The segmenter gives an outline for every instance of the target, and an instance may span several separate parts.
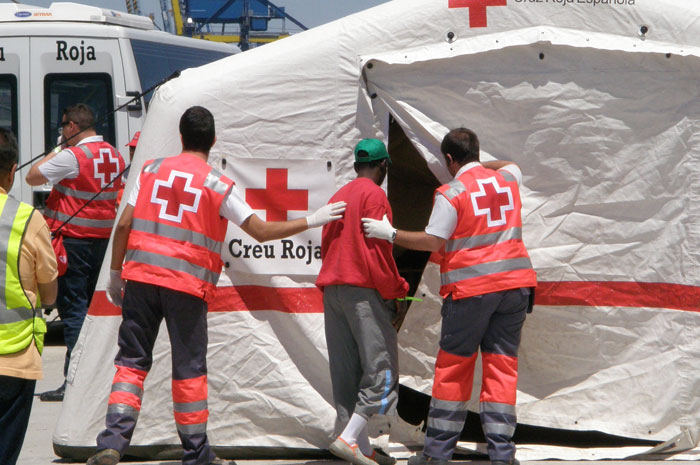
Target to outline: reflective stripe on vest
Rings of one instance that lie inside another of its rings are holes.
[[[140,250],[129,249],[126,254],[126,261],[129,262],[155,266],[169,270],[179,272],[184,272],[210,284],[215,285],[218,281],[220,274],[199,266],[193,264],[185,260],[158,254]]]
[[[109,238],[116,216],[116,202],[119,191],[124,186],[121,179],[115,179],[125,166],[125,162],[116,149],[107,143],[101,142],[91,142],[67,149],[76,159],[79,171],[76,178],[62,180],[53,186],[44,215],[50,228],[54,231],[70,218],[77,213],[61,230],[65,236],[84,238]],[[113,183],[108,185],[114,179]]]
[[[213,168],[210,173],[206,177],[204,183],[204,187],[206,187],[221,195],[225,195],[231,187],[221,180],[222,174]]]
[[[478,165],[468,169],[457,178],[437,190],[436,195],[443,195],[457,211],[457,224],[451,237],[446,241],[441,269],[441,285],[440,294],[444,297],[450,294],[456,299],[521,287],[532,287],[536,285],[536,275],[522,240],[522,224],[520,214],[521,205],[516,177],[504,170],[493,172]]]
[[[529,258],[515,258],[490,262],[472,266],[457,269],[441,274],[441,282],[443,285],[456,283],[460,281],[494,274],[507,271],[512,271],[532,269],[532,265]]]
[[[203,234],[185,229],[146,220],[135,218],[132,222],[131,231],[138,231],[161,236],[180,241],[187,242],[203,247],[216,254],[220,254],[223,242],[212,239]]]
[[[0,354],[7,354],[16,353],[26,348],[34,340],[40,353],[43,349],[43,336],[47,329],[44,321],[34,308],[23,289],[19,269],[22,243],[27,226],[34,210],[32,206],[16,201],[5,194],[0,196],[0,259],[5,266],[0,266]],[[38,293],[36,304],[40,305]]]
[[[115,219],[104,219],[106,220],[84,218],[76,216],[71,219],[69,224],[76,226],[82,226],[92,228],[108,228],[110,231],[114,223]],[[67,221],[72,216],[47,208],[43,211],[46,217],[63,222]],[[64,229],[68,227],[67,224]]]
[[[469,249],[489,245],[493,245],[516,239],[518,240],[522,240],[522,228],[518,227],[514,227],[503,231],[492,233],[456,239],[451,239],[445,242],[445,250],[447,253],[463,249]]]
[[[116,200],[118,195],[118,191],[104,191],[96,195],[96,193],[87,191],[81,191],[73,189],[57,184],[53,188],[57,191],[63,194],[71,197],[78,198],[84,200],[91,200],[94,196],[94,200]]]

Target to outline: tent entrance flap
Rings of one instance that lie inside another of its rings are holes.
[[[428,167],[424,159],[412,144],[401,127],[391,115],[389,121],[389,133],[388,148],[392,163],[388,173],[388,197],[393,213],[393,225],[400,229],[412,231],[419,231],[424,229],[428,222],[432,208],[433,193],[440,184]],[[430,256],[429,252],[414,251],[394,246],[394,254],[400,274],[409,282],[409,295],[413,296],[421,279],[426,264]]]

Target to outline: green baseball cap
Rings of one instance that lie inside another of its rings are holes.
[[[386,158],[390,164],[391,160],[384,143],[377,139],[367,138],[369,139],[364,139],[357,143],[354,150],[355,162],[363,163],[381,160]]]

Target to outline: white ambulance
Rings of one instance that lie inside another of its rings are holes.
[[[118,111],[114,110],[176,71],[201,65],[240,52],[236,46],[177,36],[157,30],[150,18],[74,3],[54,3],[47,8],[18,4],[0,4],[0,126],[12,130],[17,137],[20,151],[20,166],[57,144],[63,108],[78,103],[85,103],[93,109],[97,120],[104,119],[95,129],[109,142],[116,146],[128,160],[128,151],[124,146],[142,125],[150,94]],[[51,186],[33,188],[23,183],[28,167],[17,173],[12,196],[42,208]]]

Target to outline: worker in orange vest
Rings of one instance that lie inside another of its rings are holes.
[[[97,437],[98,453],[89,459],[88,465],[115,465],[128,448],[140,412],[144,381],[152,365],[152,351],[161,321],[165,319],[171,344],[173,409],[177,430],[184,449],[183,465],[201,465],[216,463],[206,433],[208,415],[207,398],[207,303],[212,299],[223,264],[220,255],[229,220],[260,242],[289,236],[340,218],[345,208],[343,202],[326,205],[307,217],[288,221],[268,222],[261,220],[239,195],[232,180],[217,171],[207,163],[209,152],[216,140],[213,114],[203,107],[196,106],[188,109],[181,117],[179,127],[183,150],[180,155],[146,162],[119,220],[113,239],[111,269],[107,291],[110,301],[123,308],[118,337],[119,351],[115,359],[116,372],[108,402],[106,428]]]
[[[441,335],[423,453],[409,459],[409,465],[444,464],[451,458],[467,417],[467,402],[470,398],[477,354],[481,348],[483,376],[480,403],[481,420],[492,465],[517,465],[512,437],[516,426],[517,354],[526,313],[531,307],[533,289],[536,285],[536,275],[522,239],[521,203],[519,190],[522,174],[516,164],[505,161],[480,162],[478,137],[471,130],[461,128],[450,131],[444,138],[440,147],[453,181],[437,189],[428,226],[422,232],[411,232],[394,229],[386,218],[379,220],[362,218],[367,236],[389,240],[405,248],[428,251],[442,251],[440,294],[443,298]]]

